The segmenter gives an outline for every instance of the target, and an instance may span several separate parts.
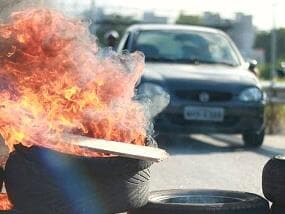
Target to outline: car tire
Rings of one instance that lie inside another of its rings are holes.
[[[249,132],[243,133],[242,137],[243,139],[244,145],[247,147],[260,147],[263,143],[265,135],[265,129],[263,129],[259,132]]]
[[[241,192],[230,191],[212,190],[164,190],[150,193],[149,201],[147,205],[141,208],[130,210],[128,214],[188,214],[255,214],[270,214],[269,206],[268,202],[263,198],[257,195],[249,193]]]
[[[285,204],[285,156],[276,156],[267,162],[263,169],[262,178],[262,187],[264,195],[267,199],[274,203],[279,204]]]

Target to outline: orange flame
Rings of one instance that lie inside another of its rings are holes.
[[[0,132],[11,152],[16,144],[22,143],[26,146],[37,145],[72,154],[91,156],[103,155],[75,147],[59,143],[49,142],[46,137],[52,135],[58,136],[67,132],[98,138],[129,143],[143,144],[146,136],[146,126],[147,122],[144,115],[143,106],[133,99],[135,85],[142,73],[144,65],[144,56],[139,53],[118,55],[110,51],[106,54],[99,50],[95,40],[88,32],[88,27],[81,22],[69,19],[56,12],[45,9],[32,9],[12,14],[10,23],[0,26]]]
[[[12,209],[13,209],[13,205],[8,198],[8,195],[5,193],[0,193],[0,211],[8,211]]]

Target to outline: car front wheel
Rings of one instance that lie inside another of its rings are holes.
[[[263,129],[259,132],[249,132],[245,133],[242,135],[244,144],[246,145],[244,146],[251,147],[257,147],[261,146],[264,140],[265,133],[265,129]]]

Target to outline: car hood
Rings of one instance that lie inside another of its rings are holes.
[[[169,87],[181,88],[190,87],[217,87],[221,88],[225,87],[234,89],[248,87],[253,86],[260,87],[257,78],[250,72],[246,69],[241,67],[232,67],[224,65],[207,65],[201,64],[197,65],[181,64],[153,63],[146,63],[145,72],[142,78],[148,81],[161,82],[161,84],[165,84]]]

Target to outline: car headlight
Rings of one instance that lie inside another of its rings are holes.
[[[170,96],[166,89],[159,85],[154,83],[143,83],[138,87],[137,96],[138,94],[138,99],[142,101],[146,107],[150,117],[154,117],[165,109],[168,105],[170,101]]]
[[[263,98],[263,93],[260,89],[253,87],[251,88],[246,89],[240,93],[239,98],[241,101],[248,102],[258,102],[262,100]]]
[[[163,95],[163,94],[167,93],[165,89],[161,86],[157,84],[153,83],[142,83],[138,88],[138,94],[144,95],[145,96],[150,97],[154,95]]]

